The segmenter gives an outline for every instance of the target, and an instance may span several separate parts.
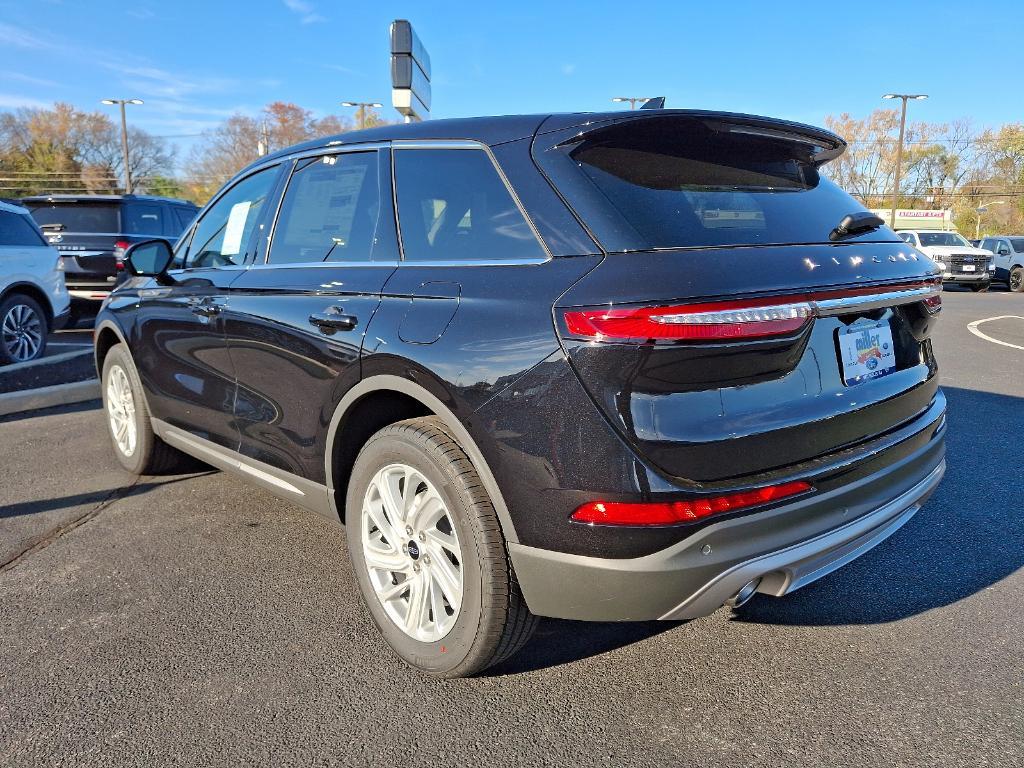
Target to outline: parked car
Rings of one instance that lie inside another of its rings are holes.
[[[42,234],[25,208],[5,201],[0,201],[0,365],[28,361],[41,357],[45,352],[48,332],[64,327],[69,309],[69,297],[65,286],[62,262],[56,250],[48,246]]]
[[[132,473],[166,472],[188,453],[346,526],[351,567],[374,622],[401,659],[435,676],[468,675],[506,658],[527,640],[538,616],[601,621],[679,620],[741,605],[757,593],[782,596],[826,574],[885,539],[915,514],[944,474],[945,406],[929,336],[941,305],[940,272],[818,171],[846,145],[828,131],[785,121],[715,112],[651,111],[442,120],[375,128],[300,145],[261,159],[223,187],[172,251],[163,240],[131,246],[125,268],[133,275],[104,303],[95,330],[97,363],[115,456]]]
[[[1024,292],[1024,235],[1012,235],[1008,236],[996,236],[986,237],[982,242],[982,247],[994,253],[994,280],[1006,283],[1010,290],[1016,292]]]
[[[67,285],[72,297],[72,323],[84,312],[94,312],[118,280],[119,264],[127,247],[133,243],[156,238],[173,244],[192,221],[199,209],[188,201],[144,195],[36,195],[19,201],[29,209],[50,243],[58,249],[64,260]]]
[[[942,282],[971,287],[972,291],[983,292],[988,290],[994,269],[993,255],[990,251],[972,246],[969,241],[957,232],[930,230],[898,231],[900,237],[926,254],[938,264],[942,271]]]

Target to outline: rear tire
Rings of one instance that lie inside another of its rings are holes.
[[[101,392],[115,456],[121,465],[128,471],[137,475],[163,474],[187,467],[189,461],[186,456],[165,443],[154,433],[142,386],[130,354],[124,344],[116,344],[108,352],[103,364],[101,384]]]
[[[1024,267],[1017,266],[1013,268],[1010,273],[1008,281],[1008,285],[1011,292],[1024,292]]]
[[[45,352],[49,330],[49,325],[46,314],[36,300],[26,295],[15,293],[0,302],[0,364],[28,362],[42,357]]]
[[[515,654],[527,641],[537,625],[519,590],[494,507],[468,457],[436,416],[406,420],[387,426],[372,436],[359,452],[349,480],[346,504],[346,525],[351,562],[365,602],[384,639],[406,663],[432,676],[447,678],[470,676]]]

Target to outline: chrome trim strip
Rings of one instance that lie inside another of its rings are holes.
[[[169,444],[188,454],[217,467],[243,476],[278,496],[317,513],[334,522],[340,522],[331,507],[326,486],[298,476],[248,457],[171,425],[154,417],[151,421],[155,433]]]
[[[811,300],[818,316],[832,316],[841,314],[851,309],[868,310],[917,302],[941,294],[942,288],[938,285],[930,285],[919,288],[906,290],[901,290],[822,300]]]

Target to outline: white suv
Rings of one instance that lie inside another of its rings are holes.
[[[994,271],[993,254],[987,250],[975,247],[960,234],[952,231],[907,230],[896,232],[900,237],[923,252],[939,265],[943,272],[942,277],[944,283],[952,283],[970,287],[975,292],[988,290]]]
[[[1012,292],[1024,292],[1024,235],[1012,235],[1010,236],[995,236],[985,237],[980,246],[995,253],[995,272],[994,279],[1006,283]]]
[[[44,354],[48,332],[63,326],[69,313],[69,296],[66,288],[62,262],[57,251],[47,244],[26,208],[0,201],[0,365],[33,360]]]

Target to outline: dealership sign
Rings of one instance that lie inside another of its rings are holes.
[[[412,120],[423,120],[428,118],[431,104],[431,71],[429,55],[408,20],[395,20],[390,27],[391,51],[392,103],[398,112]]]

